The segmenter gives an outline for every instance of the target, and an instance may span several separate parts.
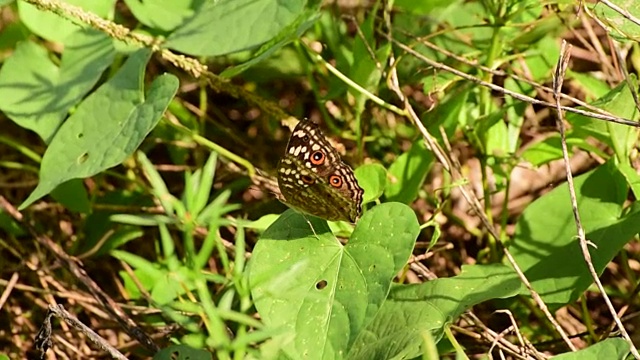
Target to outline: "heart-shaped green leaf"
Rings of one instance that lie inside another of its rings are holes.
[[[150,55],[150,50],[142,49],[131,55],[115,75],[82,102],[74,113],[59,129],[45,153],[41,164],[39,184],[21,206],[21,209],[48,193],[61,183],[71,179],[88,177],[121,163],[127,156],[131,155],[158,122],[177,90],[179,82],[175,76],[168,74],[162,75],[155,79],[145,95],[143,81],[145,68]]]
[[[62,123],[70,108],[74,106],[95,86],[105,69],[112,64],[115,53],[112,39],[104,34],[94,30],[77,31],[69,37],[59,65],[51,61],[49,52],[42,46],[30,41],[20,43],[13,54],[6,61],[0,71],[0,109],[18,125],[36,132],[45,142],[49,142]]]
[[[381,164],[367,164],[359,167],[355,170],[355,175],[358,180],[360,186],[364,189],[363,200],[363,204],[369,203],[374,201],[381,197],[385,189],[387,182],[387,171]]]
[[[292,0],[273,1],[269,0],[223,0],[219,1],[207,1],[196,11],[194,16],[186,21],[169,36],[164,46],[192,55],[205,56],[216,56],[252,48],[268,41],[278,34],[281,30],[291,24],[303,12],[307,6],[311,7],[306,1]]]
[[[294,358],[343,358],[362,329],[373,319],[386,298],[393,278],[406,263],[419,230],[418,222],[412,210],[405,205],[397,203],[386,203],[373,208],[361,218],[347,245],[342,245],[330,231],[325,221],[311,217],[306,218],[292,210],[285,212],[272,226],[267,229],[253,251],[249,276],[256,307],[266,324],[283,331],[282,336],[290,339],[284,346],[285,353]]]

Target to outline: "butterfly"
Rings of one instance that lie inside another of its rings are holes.
[[[284,155],[279,164],[277,173],[278,177],[278,185],[282,196],[280,200],[290,207],[301,212],[331,221],[336,221],[340,220],[355,223],[361,215],[362,209],[362,199],[364,191],[358,184],[351,167],[342,161],[338,152],[323,135],[318,125],[309,120],[304,120],[299,122],[292,132]]]

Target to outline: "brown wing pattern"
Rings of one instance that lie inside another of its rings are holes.
[[[278,182],[280,190],[287,204],[300,211],[332,221],[341,220],[355,222],[361,214],[361,208],[363,189],[359,186],[351,168],[341,160],[340,156],[323,135],[318,126],[310,121],[306,120],[300,122],[292,132],[285,154],[280,163],[278,173]]]

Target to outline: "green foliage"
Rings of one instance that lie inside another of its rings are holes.
[[[424,142],[420,140],[412,145],[410,150],[400,155],[389,167],[389,176],[388,185],[385,190],[385,196],[388,201],[396,201],[409,204],[415,200],[434,161],[434,157],[432,153],[426,149]]]
[[[349,357],[354,359],[391,358],[414,358],[423,352],[420,348],[423,341],[421,337],[423,333],[430,332],[437,341],[451,321],[476,304],[492,299],[511,297],[522,291],[521,283],[510,268],[499,265],[462,267],[462,273],[455,277],[431,281],[421,284],[404,285],[398,284],[393,285],[385,303],[352,347]]]
[[[621,338],[610,338],[589,347],[576,352],[565,353],[554,357],[553,360],[588,360],[592,359],[595,360],[607,358],[608,359],[618,359],[620,360],[628,358],[629,350],[629,344]]]
[[[46,142],[50,142],[71,108],[76,105],[95,85],[104,71],[114,61],[115,51],[111,38],[94,30],[77,31],[67,39],[68,48],[63,54],[59,66],[53,63],[44,47],[30,41],[20,42],[13,55],[6,60],[0,72],[0,109],[15,122],[22,127],[35,131]]]
[[[493,312],[494,307],[509,307],[522,331],[537,345],[559,337],[544,327],[546,321],[504,254],[507,248],[534,289],[553,310],[568,306],[584,324],[584,349],[570,353],[554,347],[557,358],[625,358],[631,349],[625,340],[601,336],[611,321],[585,305],[594,303],[593,280],[579,247],[568,185],[551,177],[552,191],[532,190],[533,200],[514,213],[509,193],[519,185],[515,174],[525,161],[534,170],[557,164],[563,157],[560,135],[555,130],[555,109],[539,101],[553,102],[553,95],[542,87],[551,84],[560,51],[559,39],[579,27],[571,1],[389,1],[343,11],[340,4],[322,7],[318,0],[131,0],[67,1],[59,7],[37,1],[0,1],[12,22],[0,25],[0,121],[8,130],[0,135],[0,168],[13,176],[0,177],[1,190],[8,179],[30,180],[39,165],[37,186],[31,191],[2,194],[36,219],[47,216],[35,201],[57,203],[51,219],[35,227],[46,234],[61,232],[50,224],[71,224],[73,242],[60,239],[61,247],[91,264],[107,262],[128,267],[115,273],[124,301],[153,307],[162,314],[140,315],[147,324],[180,325],[154,359],[299,359],[396,359],[476,356],[453,326],[466,311]],[[637,251],[628,243],[640,233],[640,176],[636,170],[638,126],[637,85],[637,45],[632,45],[628,61],[599,64],[599,73],[574,68],[567,72],[563,91],[626,121],[625,125],[566,112],[568,156],[585,152],[602,161],[574,179],[579,211],[596,273],[609,281],[604,291],[637,312]],[[341,137],[364,193],[362,217],[357,224],[333,223],[280,208],[255,189],[277,164],[286,134],[277,122],[288,116],[317,118],[330,137]],[[22,248],[27,230],[0,208],[0,258],[13,273],[42,249]],[[638,40],[638,26],[600,2],[585,8],[619,41]],[[458,188],[471,184],[484,213],[475,214]],[[440,278],[426,281],[415,266],[428,264]],[[486,231],[480,215],[500,231],[498,240]],[[630,14],[640,18],[637,5],[618,1]],[[492,341],[479,342],[482,354],[491,355]],[[610,55],[591,43],[600,63]],[[622,270],[608,277],[606,271],[613,260]],[[446,153],[438,158],[425,133]],[[622,82],[618,69],[627,64],[630,72]],[[91,12],[106,21],[86,23]],[[78,4],[80,13],[64,7]],[[6,303],[18,307],[25,300]],[[407,47],[420,56],[406,54]]]
[[[43,11],[34,5],[23,1],[16,1],[19,12],[21,21],[28,27],[31,32],[45,39],[66,44],[72,42],[71,37],[82,31],[83,28],[90,28],[81,22],[72,22],[52,12]],[[110,14],[112,13],[115,2],[114,0],[97,0],[88,2],[84,0],[72,0],[65,3],[80,6],[85,10],[102,17],[111,18]]]
[[[512,247],[512,253],[534,287],[543,298],[547,304],[558,307],[576,300],[591,283],[592,279],[576,242],[572,209],[567,204],[568,188],[565,183],[529,205],[518,221]],[[614,166],[612,161],[588,173],[575,178],[576,194],[583,225],[588,239],[596,245],[590,249],[594,265],[599,274],[632,236],[640,232],[640,214],[637,203],[622,211],[628,192],[628,186],[624,178]]]
[[[196,10],[200,9],[205,0],[180,1],[168,0],[148,0],[144,1],[136,0],[125,0],[125,2],[134,15],[136,19],[148,27],[161,31],[169,31],[173,30],[189,19],[193,18]]]
[[[354,171],[359,184],[364,189],[363,204],[369,203],[377,200],[381,197],[385,190],[387,185],[387,171],[381,164],[367,164],[361,166]]]
[[[255,305],[267,325],[283,330],[283,335],[274,341],[282,341],[284,351],[291,357],[335,358],[347,353],[366,325],[370,323],[384,302],[393,278],[403,267],[410,254],[419,229],[418,223],[412,211],[402,204],[386,203],[376,207],[363,216],[347,244],[343,246],[333,235],[324,222],[314,218],[309,220],[291,210],[281,216],[263,235],[254,249],[251,261],[249,277]],[[282,340],[294,338],[293,342]]]
[[[363,216],[346,245],[342,245],[330,232],[325,223],[315,218],[307,219],[291,210],[281,216],[264,234],[253,252],[249,276],[256,307],[268,326],[280,329],[280,334],[273,340],[281,346],[288,357],[371,359],[376,358],[413,357],[420,354],[421,336],[423,332],[431,332],[439,339],[447,324],[472,306],[488,299],[510,297],[522,292],[520,281],[510,268],[499,265],[466,267],[460,276],[432,281],[418,285],[392,285],[390,281],[406,262],[418,230],[414,214],[405,206],[398,203],[386,203],[373,208]]]
[[[566,117],[573,124],[575,124],[575,131],[582,139],[591,136],[603,142],[613,149],[619,161],[624,162],[629,156],[631,151],[634,147],[638,137],[638,128],[607,122],[597,121],[578,114],[571,114]],[[620,117],[637,121],[640,117],[637,109],[634,103],[633,96],[630,88],[637,88],[637,80],[635,75],[632,75],[629,80],[629,84],[624,82],[591,104]]]
[[[638,18],[640,15],[640,6],[637,2],[617,0],[612,2],[620,8],[624,9],[622,13],[609,7],[602,6],[597,3],[593,5],[592,10],[599,20],[606,25],[606,28],[613,37],[620,41],[637,41],[640,37],[640,28],[637,23],[629,20],[629,15]]]
[[[197,349],[182,345],[173,345],[159,351],[153,358],[155,360],[209,360],[213,359],[212,355],[205,351]]]
[[[150,55],[149,51],[141,50],[131,55],[116,75],[94,92],[79,106],[71,117],[60,127],[43,156],[38,187],[34,191],[21,206],[23,208],[47,194],[57,186],[70,179],[88,177],[120,163],[140,145],[144,138],[155,126],[177,90],[178,81],[175,76],[168,74],[159,76],[151,85],[145,96],[143,80],[145,68]]]
[[[165,47],[192,55],[205,56],[214,56],[232,53],[253,48],[272,39],[284,28],[293,22],[299,15],[303,14],[305,9],[308,5],[306,0],[289,0],[276,2],[268,0],[224,0],[220,1],[205,1],[195,14],[172,32],[165,43]]]
[[[160,251],[160,259],[155,263],[127,251],[113,249],[110,254],[126,263],[133,269],[133,276],[126,272],[121,272],[126,291],[132,299],[144,299],[140,286],[148,293],[147,300],[162,310],[166,317],[182,324],[189,332],[182,337],[183,343],[192,347],[208,346],[221,349],[222,353],[228,352],[227,348],[250,342],[242,335],[230,340],[223,322],[231,319],[243,327],[262,328],[261,324],[244,313],[250,304],[248,287],[244,269],[244,233],[241,227],[237,228],[238,232],[235,239],[236,255],[234,259],[229,259],[218,235],[219,228],[229,224],[223,217],[238,207],[227,203],[229,192],[222,192],[209,202],[217,159],[215,152],[210,156],[203,168],[192,174],[185,173],[184,195],[179,199],[170,193],[161,177],[143,153],[139,153],[138,158],[152,186],[152,192],[161,201],[165,214],[161,216],[145,216],[128,214],[112,215],[111,220],[132,225],[157,227],[159,231],[157,247]],[[209,259],[215,254],[221,259],[224,276],[203,271]],[[185,256],[181,257],[175,246],[176,240],[169,230],[168,225],[173,225],[180,229]],[[197,226],[205,226],[209,233],[197,248],[193,233]],[[209,292],[209,283],[217,284],[222,289],[217,305]],[[195,318],[187,317],[185,313],[202,318],[207,325],[206,332],[202,332]],[[198,297],[200,302],[185,303],[180,300],[183,296]],[[259,338],[260,330],[251,334],[250,338]],[[236,307],[240,301],[240,312]]]

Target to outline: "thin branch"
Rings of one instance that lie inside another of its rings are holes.
[[[14,272],[7,284],[5,289],[0,297],[0,308],[1,310],[6,301],[15,287],[19,278],[19,274],[16,272]]]
[[[561,51],[553,81],[554,96],[556,101],[557,123],[561,138],[562,151],[570,197],[574,218],[577,230],[577,234],[582,253],[590,273],[622,335],[629,344],[633,355],[636,359],[640,359],[640,355],[628,334],[616,312],[601,282],[593,264],[589,250],[589,245],[596,246],[587,240],[584,229],[582,225],[578,208],[577,200],[566,141],[563,113],[560,103],[561,97],[558,95],[561,91],[565,73],[567,68],[570,57],[571,45],[568,45],[563,39]]]
[[[529,85],[541,91],[543,91],[551,95],[553,94],[553,89],[549,87],[521,76],[512,73],[497,69],[493,69],[481,64],[479,64],[464,57],[460,56],[421,38],[413,37],[422,44],[461,63],[474,67],[491,74],[495,76],[506,77]],[[563,99],[571,101],[575,104],[583,107],[596,113],[608,116],[615,117],[615,115],[567,94],[561,93],[560,95]],[[411,36],[408,32],[405,36]],[[499,87],[501,89],[505,88]]]
[[[31,235],[42,245],[50,251],[65,267],[77,279],[85,285],[94,297],[102,306],[118,323],[123,328],[127,334],[138,341],[147,349],[153,353],[157,352],[159,348],[143,330],[121,309],[119,305],[96,284],[86,272],[83,267],[82,262],[70,256],[63,251],[57,243],[47,236],[39,234],[33,226],[24,220],[22,214],[2,196],[0,196],[0,208],[4,208],[4,210],[28,230]]]
[[[531,104],[554,108],[555,104],[540,100],[509,90],[497,85],[483,81],[473,76],[456,69],[432,60],[408,46],[389,36],[389,40],[408,53],[437,69],[449,72],[480,85],[487,87],[495,91],[514,98]],[[570,112],[597,119],[635,127],[640,127],[640,123],[629,119],[622,118],[612,115],[593,112],[566,106],[561,106],[562,111]]]
[[[428,146],[442,165],[451,175],[454,181],[464,179],[460,166],[455,166],[455,160],[446,153],[442,149],[435,139],[426,128],[413,109],[409,101],[400,88],[396,68],[397,62],[392,53],[389,60],[391,70],[388,79],[388,86],[395,93],[402,103],[410,121],[418,128]],[[507,248],[503,248],[504,254],[514,270],[531,295],[533,299],[572,351],[576,351],[575,347],[564,330],[553,316],[539,294],[535,291]],[[499,234],[485,214],[479,201],[469,186],[463,183],[459,188],[464,198],[468,202],[487,230],[496,239],[500,239]],[[492,84],[485,82],[442,64],[432,61],[403,44],[393,40],[391,33],[385,34],[389,40],[395,43],[401,48],[428,63],[441,68],[446,67],[452,72],[462,77],[492,88],[497,87]],[[385,19],[388,31],[391,31],[389,15],[385,11]],[[528,98],[523,95],[513,93],[515,98]],[[529,98],[530,99],[540,103],[540,101]]]
[[[603,4],[607,6],[621,15],[628,20],[634,23],[635,25],[640,26],[640,20],[635,17],[625,9],[619,7],[613,3],[607,0],[599,0],[598,2]]]
[[[306,49],[309,56],[315,63],[324,65],[329,71],[345,83],[365,96],[374,103],[401,116],[405,116],[404,110],[386,102],[349,78],[349,77],[333,66],[328,62],[319,54],[311,49],[308,45],[304,44],[304,48]]]
[[[37,335],[36,334],[35,346],[41,355],[41,359],[44,359],[47,350],[52,344],[51,337],[52,333],[51,316],[54,315],[84,334],[84,335],[101,349],[109,354],[112,358],[122,360],[128,360],[125,356],[96,333],[90,328],[81,322],[75,317],[70,314],[64,309],[62,305],[50,305],[49,310]]]
[[[532,357],[541,360],[547,359],[545,355],[539,352],[533,347],[529,347],[521,348],[514,344],[503,338],[498,339],[499,334],[483,323],[476,315],[469,311],[460,316],[470,324],[482,330],[481,335],[483,337],[488,341],[492,343],[497,340],[499,345],[503,350],[507,351],[520,358],[524,358],[528,359]],[[522,353],[523,348],[525,350],[529,350],[530,356]]]

